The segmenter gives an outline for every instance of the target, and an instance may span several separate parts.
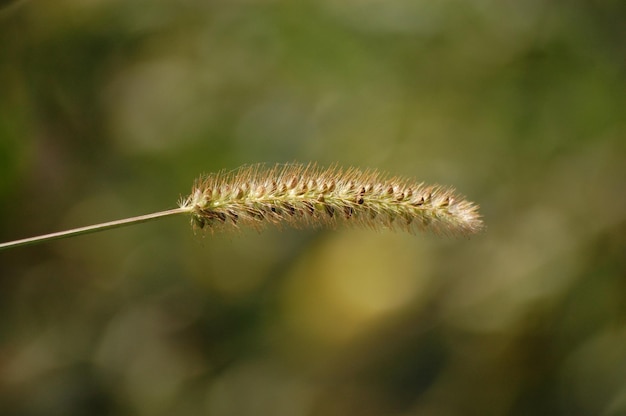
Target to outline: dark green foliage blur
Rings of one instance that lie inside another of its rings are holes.
[[[199,174],[251,163],[306,162],[375,168],[431,183],[452,185],[480,205],[488,229],[470,240],[358,230],[238,230],[231,233],[196,232],[180,217],[0,253],[0,415],[261,415],[284,416],[407,415],[620,415],[626,412],[626,2],[616,0],[574,1],[411,0],[321,1],[28,0],[0,2],[0,242],[176,207]]]

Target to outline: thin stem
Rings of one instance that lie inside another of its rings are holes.
[[[137,224],[158,219],[164,217],[174,215],[189,213],[189,208],[176,208],[174,209],[148,214],[119,220],[98,224],[77,228],[19,240],[12,241],[0,244],[0,250],[24,246],[37,244],[49,241],[108,230],[134,224]]]

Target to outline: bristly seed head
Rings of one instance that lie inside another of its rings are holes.
[[[266,169],[261,165],[252,165],[230,172],[221,172],[202,177],[196,181],[190,196],[181,201],[180,207],[190,212],[193,226],[216,228],[221,226],[246,224],[258,227],[268,223],[285,223],[297,227],[334,225],[342,222],[360,225],[375,229],[389,229],[409,231],[428,231],[436,234],[464,236],[479,232],[484,227],[477,205],[464,199],[449,188],[437,186],[427,186],[399,177],[389,177],[376,171],[362,171],[352,168],[345,170],[338,167],[320,168],[315,165],[285,164]],[[344,215],[334,215],[337,211]]]

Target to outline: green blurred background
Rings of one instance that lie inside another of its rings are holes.
[[[626,415],[626,3],[619,0],[574,1],[414,0],[309,1],[33,0],[1,3],[0,22],[0,240],[5,241],[174,207],[199,174],[256,162],[309,162],[375,168],[433,183],[450,184],[480,205],[488,230],[468,240],[347,229],[294,231],[290,229],[194,235],[186,219],[178,218],[0,253],[0,415],[271,415],[275,416],[412,415]]]

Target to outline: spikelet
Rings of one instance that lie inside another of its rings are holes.
[[[321,168],[315,165],[287,164],[266,168],[260,164],[242,167],[230,172],[224,171],[199,178],[195,183],[191,195],[180,201],[180,208],[191,213],[193,227],[214,229],[229,226],[250,225],[256,228],[269,224],[287,224],[295,227],[318,226],[334,226],[340,223],[352,224],[375,229],[391,229],[411,232],[425,231],[440,235],[463,236],[474,234],[482,229],[483,223],[478,212],[478,206],[456,194],[452,188],[419,184],[400,177],[391,177],[374,170],[343,169],[339,167]]]

